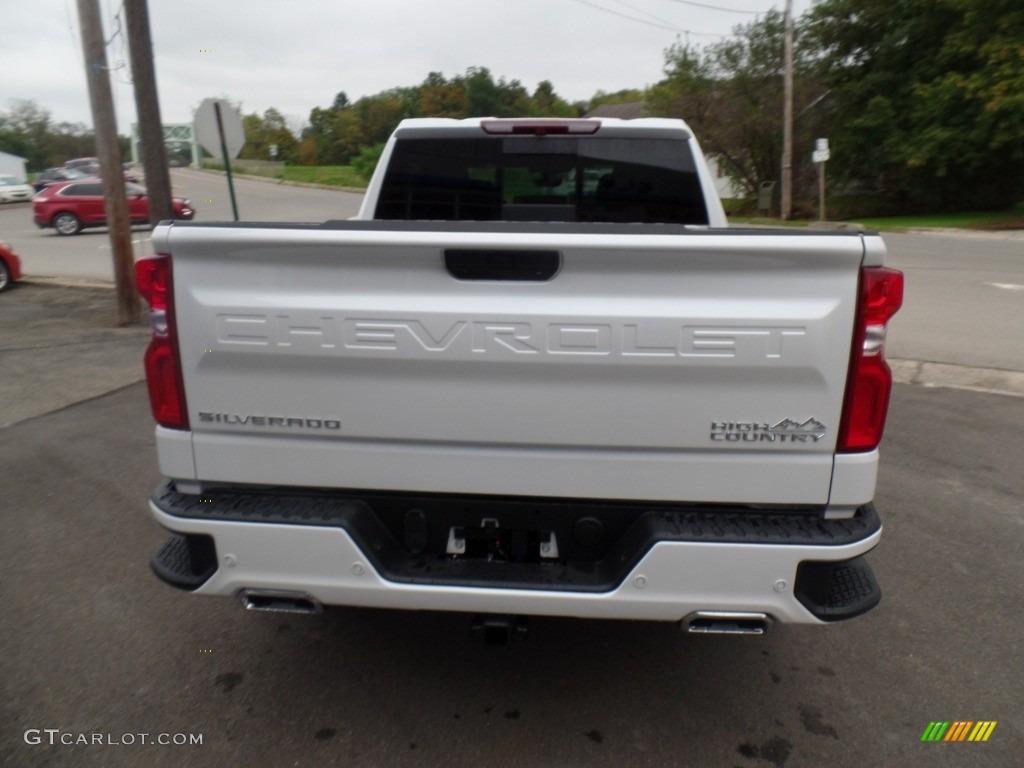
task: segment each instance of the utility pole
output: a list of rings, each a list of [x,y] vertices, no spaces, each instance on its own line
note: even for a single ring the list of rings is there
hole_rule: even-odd
[[[149,214],[150,223],[155,226],[160,221],[173,219],[171,188],[155,76],[147,0],[125,0],[124,5],[132,69],[132,75],[138,121],[140,148],[148,196]]]
[[[786,0],[785,13],[784,58],[784,101],[783,134],[782,185],[781,198],[781,219],[786,220],[791,219],[792,209],[793,128],[793,35],[792,0]]]
[[[87,82],[96,139],[97,156],[100,164],[105,203],[105,212],[113,258],[119,325],[129,325],[140,321],[140,298],[136,290],[130,219],[127,204],[110,82],[98,0],[77,0]]]

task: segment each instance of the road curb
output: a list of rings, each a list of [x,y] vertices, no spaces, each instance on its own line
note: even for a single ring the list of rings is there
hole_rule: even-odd
[[[985,368],[981,368],[935,362],[898,359],[889,361],[896,382],[918,386],[953,388],[995,394],[1024,397],[1024,372]]]
[[[112,290],[116,287],[114,282],[83,278],[81,279],[43,276],[28,276],[22,278],[18,284],[31,285],[35,285],[47,287],[58,287],[92,289],[108,289]]]
[[[965,239],[1010,240],[1024,240],[1024,229],[1011,229],[995,230],[951,228],[908,228],[904,234],[922,235]]]

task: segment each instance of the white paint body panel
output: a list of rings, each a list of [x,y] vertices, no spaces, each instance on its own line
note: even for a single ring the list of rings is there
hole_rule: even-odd
[[[833,479],[833,457],[848,364],[858,272],[865,247],[861,236],[754,236],[723,232],[686,235],[611,235],[215,228],[168,225],[154,235],[156,249],[173,254],[177,322],[197,480],[402,491],[732,503],[827,504]],[[545,283],[457,281],[444,268],[444,248],[556,248],[562,255],[561,271]],[[820,438],[794,442],[712,434],[713,423],[773,425],[813,418],[825,428]],[[162,470],[179,478],[184,458],[161,449]],[[270,419],[339,425],[331,429],[270,423]]]

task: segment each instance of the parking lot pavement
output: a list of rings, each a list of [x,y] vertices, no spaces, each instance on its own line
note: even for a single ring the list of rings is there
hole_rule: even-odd
[[[1024,742],[1020,705],[1024,651],[1019,639],[1023,480],[1018,467],[1024,416],[1013,397],[898,385],[887,436],[877,501],[887,530],[871,560],[884,590],[883,604],[865,617],[830,627],[775,626],[765,638],[681,636],[674,625],[542,618],[533,620],[531,638],[507,651],[475,645],[465,637],[469,622],[460,615],[338,609],[316,617],[245,613],[233,601],[190,596],[165,586],[149,573],[145,562],[166,536],[145,512],[145,500],[158,480],[145,387],[141,384],[0,430],[0,557],[4,631],[0,633],[0,764],[14,766],[388,766],[720,766],[745,768],[969,766],[979,768],[1016,765]],[[998,724],[985,744],[920,742],[930,720],[995,720]],[[48,728],[70,738],[100,734],[101,744],[32,743]],[[144,744],[136,734],[202,737],[202,744]]]
[[[114,291],[107,289],[27,282],[18,284],[0,296],[0,394],[0,428],[96,396],[144,379],[142,356],[150,335],[148,324],[122,328],[116,327],[117,317]]]

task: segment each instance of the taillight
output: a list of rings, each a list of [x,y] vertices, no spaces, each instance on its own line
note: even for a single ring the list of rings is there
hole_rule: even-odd
[[[136,264],[136,279],[139,291],[150,307],[151,340],[145,354],[145,368],[153,416],[157,423],[167,428],[185,429],[189,427],[176,335],[173,310],[173,287],[170,255],[159,255],[140,259]]]
[[[903,274],[896,270],[880,267],[866,267],[861,270],[857,313],[851,360],[839,435],[838,452],[867,452],[877,447],[882,438],[892,385],[892,375],[883,355],[888,322],[902,306],[904,281]]]
[[[481,128],[485,133],[496,135],[587,135],[596,133],[601,128],[601,121],[594,119],[547,119],[528,118],[524,119],[494,119],[481,121]]]

